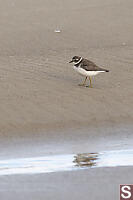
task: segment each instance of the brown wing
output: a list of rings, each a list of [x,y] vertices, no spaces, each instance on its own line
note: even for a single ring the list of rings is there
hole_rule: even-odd
[[[94,63],[93,62],[86,59],[83,59],[81,65],[79,66],[87,71],[109,71],[105,69],[99,67]]]

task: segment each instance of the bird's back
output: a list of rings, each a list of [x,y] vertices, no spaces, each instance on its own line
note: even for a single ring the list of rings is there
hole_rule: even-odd
[[[81,62],[80,67],[86,70],[87,71],[103,71],[107,72],[110,71],[97,66],[95,63],[87,59],[85,59],[83,58]]]

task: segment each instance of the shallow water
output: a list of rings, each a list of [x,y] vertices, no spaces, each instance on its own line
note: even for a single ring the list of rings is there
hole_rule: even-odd
[[[108,167],[129,166],[133,166],[133,150],[116,150],[114,151],[108,151],[96,153],[87,153],[77,154],[59,155],[40,157],[26,158],[22,158],[5,160],[1,160],[0,163],[0,175],[4,175],[23,174],[28,174],[47,173],[65,171],[79,170],[95,168],[102,167]]]

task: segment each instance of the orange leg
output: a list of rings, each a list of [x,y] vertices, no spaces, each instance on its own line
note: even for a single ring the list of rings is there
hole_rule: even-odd
[[[91,77],[89,77],[90,85],[89,87],[92,88],[92,82]]]
[[[87,76],[82,84],[79,84],[79,86],[85,86],[87,78]]]

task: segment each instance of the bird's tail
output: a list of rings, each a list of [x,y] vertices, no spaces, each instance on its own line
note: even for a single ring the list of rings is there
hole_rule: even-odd
[[[108,72],[110,71],[104,68],[99,69],[104,72]]]
[[[105,72],[109,72],[109,70],[105,70]]]

